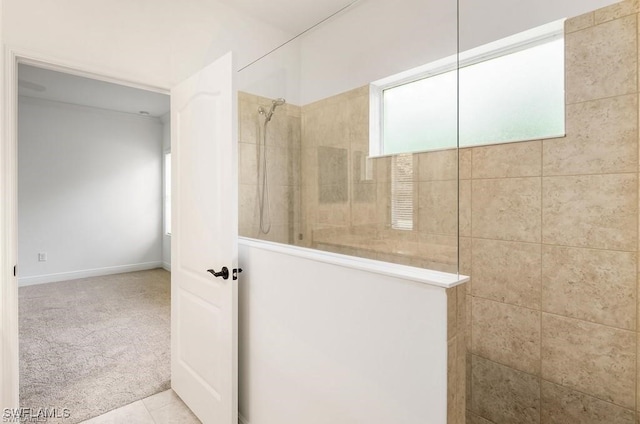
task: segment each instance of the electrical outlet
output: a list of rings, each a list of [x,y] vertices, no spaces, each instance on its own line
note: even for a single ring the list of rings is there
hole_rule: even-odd
[[[38,253],[38,260],[39,262],[43,262],[47,261],[47,253],[45,252],[40,252],[42,253]]]

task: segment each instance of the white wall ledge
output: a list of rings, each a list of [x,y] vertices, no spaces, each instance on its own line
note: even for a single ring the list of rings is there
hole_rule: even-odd
[[[468,276],[454,274],[410,266],[351,256],[301,247],[242,237],[239,237],[239,243],[246,246],[290,255],[307,259],[370,272],[442,288],[451,288],[469,281]]]

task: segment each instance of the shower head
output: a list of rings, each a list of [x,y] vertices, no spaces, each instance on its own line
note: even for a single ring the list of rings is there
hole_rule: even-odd
[[[275,110],[278,106],[283,106],[286,102],[287,101],[283,98],[278,98],[274,100],[273,99],[271,107],[267,112],[264,107],[260,106],[258,109],[259,114],[265,115],[265,123],[270,121]]]

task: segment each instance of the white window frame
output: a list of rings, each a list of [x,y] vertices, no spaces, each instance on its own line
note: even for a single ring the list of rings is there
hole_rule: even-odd
[[[370,83],[369,90],[370,99],[369,130],[369,157],[381,157],[394,155],[390,153],[385,153],[383,136],[384,132],[384,111],[383,96],[384,90],[392,88],[465,67],[520,51],[564,37],[564,26],[565,18],[496,41],[462,52],[458,55],[453,55]],[[408,151],[403,153],[418,153],[419,151]],[[427,151],[432,150],[426,148],[420,151]]]

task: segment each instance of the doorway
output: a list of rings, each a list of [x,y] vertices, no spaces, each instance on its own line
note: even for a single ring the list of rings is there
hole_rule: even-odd
[[[18,260],[20,348],[20,406],[31,409],[49,407],[61,415],[66,408],[77,422],[167,389],[170,385],[170,276],[163,268],[170,263],[167,228],[163,216],[170,215],[165,199],[171,192],[163,188],[165,153],[170,147],[169,100],[167,95],[21,63],[18,67]]]
[[[171,356],[171,387],[202,422],[237,422],[237,284],[232,283],[238,279],[237,210],[237,103],[233,54],[229,52],[171,88],[171,122],[178,123],[171,129],[172,195]],[[1,148],[2,197],[0,222],[5,236],[0,251],[2,267],[6,272],[0,273],[2,342],[1,396],[3,405],[19,405],[18,356],[18,288],[16,275],[17,251],[17,63],[25,63],[82,76],[96,76],[100,81],[121,82],[118,78],[102,77],[99,71],[75,71],[79,66],[49,65],[50,60],[30,58],[10,48],[7,54],[5,89],[4,139]],[[124,84],[167,94],[169,90],[135,84]],[[213,280],[213,268],[229,271],[217,273],[223,281]]]

